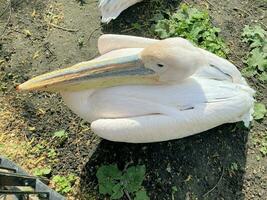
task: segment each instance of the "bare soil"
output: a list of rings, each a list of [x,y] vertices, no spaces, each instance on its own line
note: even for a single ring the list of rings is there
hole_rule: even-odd
[[[35,75],[90,59],[98,54],[96,45],[97,39],[102,33],[118,33],[153,37],[152,29],[156,19],[155,14],[160,11],[173,12],[181,2],[176,0],[168,0],[146,1],[139,3],[127,10],[116,20],[107,25],[100,25],[100,14],[97,7],[97,1],[87,0],[83,5],[74,0],[67,1],[61,0],[12,0],[10,10],[9,1],[1,0],[0,7],[0,154],[9,157],[22,166],[31,173],[35,168],[51,166],[53,170],[47,179],[57,174],[66,175],[74,172],[79,178],[74,187],[74,191],[69,195],[69,199],[104,199],[98,194],[97,181],[95,174],[97,169],[100,165],[115,163],[122,169],[127,165],[145,164],[147,171],[144,185],[152,200],[175,199],[179,200],[204,199],[212,200],[217,199],[234,200],[267,199],[267,157],[262,156],[259,151],[260,145],[256,140],[260,140],[267,135],[266,119],[260,122],[254,122],[250,130],[243,128],[242,124],[227,124],[198,135],[174,141],[150,144],[135,144],[115,143],[100,139],[90,131],[90,125],[71,112],[57,94],[41,93],[16,93],[15,86]],[[241,40],[241,32],[246,24],[261,24],[266,30],[267,20],[266,12],[267,4],[266,0],[235,0],[229,1],[207,0],[188,0],[182,2],[208,9],[215,25],[222,29],[222,34],[231,50],[229,59],[241,69],[243,65],[242,61],[248,52],[248,48]],[[261,84],[256,79],[252,79],[248,82],[258,91],[257,99],[262,102],[267,103],[267,95],[266,86]],[[60,141],[53,136],[53,132],[64,129],[68,134],[67,140]],[[49,154],[52,148],[58,154],[53,159]],[[178,192],[171,191],[173,186],[177,186]]]

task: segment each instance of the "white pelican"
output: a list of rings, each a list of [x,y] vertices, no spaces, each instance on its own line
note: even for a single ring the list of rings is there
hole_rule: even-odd
[[[187,40],[180,38],[172,38],[158,41],[158,40],[122,35],[104,35],[99,38],[98,46],[101,56],[90,61],[80,63],[68,68],[62,69],[36,77],[18,86],[18,90],[39,90],[60,92],[66,104],[79,116],[91,123],[92,130],[101,137],[109,140],[134,143],[141,143],[163,141],[180,138],[199,133],[225,123],[243,121],[248,126],[253,110],[253,96],[254,92],[247,84],[235,66],[226,60],[207,51],[194,46]]]
[[[116,19],[120,14],[122,11],[135,4],[143,0],[100,0],[99,7],[101,12],[102,18],[102,22],[105,23],[109,23],[112,19]]]

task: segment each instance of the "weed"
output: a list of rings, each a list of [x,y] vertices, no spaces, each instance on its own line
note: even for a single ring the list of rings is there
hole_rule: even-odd
[[[60,194],[65,194],[71,192],[72,190],[72,186],[76,180],[77,179],[75,175],[71,174],[67,176],[63,176],[57,175],[52,178],[52,182],[55,187],[56,191],[62,193]]]
[[[33,174],[36,176],[46,176],[50,174],[52,170],[51,169],[50,167],[45,167],[47,168],[37,168],[33,170]]]
[[[80,36],[78,39],[78,44],[79,48],[82,48],[84,45],[84,36]]]
[[[57,154],[55,150],[56,149],[49,149],[47,155],[49,158],[54,159],[56,158]]]
[[[263,156],[267,156],[267,132],[261,132],[253,136],[253,141],[254,145],[258,147],[260,152],[262,155]],[[258,158],[261,158],[259,156],[258,156]],[[258,160],[260,159],[258,159],[256,159]]]
[[[254,108],[254,112],[253,116],[255,120],[259,120],[263,119],[267,112],[265,105],[261,103],[255,103]]]
[[[234,162],[233,162],[230,167],[231,170],[233,171],[237,171],[238,169],[238,164]]]
[[[172,200],[176,199],[175,198],[174,195],[177,191],[178,193],[178,190],[176,186],[172,186],[171,190],[172,188],[172,194],[171,192],[172,198]]]
[[[209,15],[207,11],[202,11],[184,4],[182,4],[180,8],[175,14],[169,15],[169,19],[159,20],[155,27],[155,31],[157,35],[161,38],[177,37],[181,37],[185,38],[189,40],[195,44],[205,49],[222,57],[226,57],[228,52],[228,48],[227,48],[223,39],[218,36],[220,29],[213,26]]]
[[[63,130],[59,130],[61,131],[54,132],[53,136],[54,134],[54,137],[61,138],[67,138],[68,136],[68,134]]]
[[[148,200],[149,198],[146,192],[142,186],[142,183],[144,179],[145,175],[145,167],[144,165],[140,166],[134,166],[130,167],[122,172],[118,169],[117,165],[102,165],[98,170],[96,175],[98,179],[99,187],[99,191],[100,193],[105,195],[107,194],[111,196],[110,198],[113,199],[118,199],[123,198],[124,194],[129,195],[131,195],[130,194],[135,196],[134,200]]]
[[[243,29],[243,35],[242,33],[243,41],[249,44],[250,51],[245,62],[246,66],[247,67],[242,70],[242,74],[247,77],[254,77],[258,78],[261,82],[267,82],[267,32],[259,26],[257,26],[257,25],[253,27],[247,26]]]
[[[53,133],[53,138],[55,138],[59,141],[57,141],[60,145],[64,143],[68,138],[68,134],[65,130],[61,130]]]

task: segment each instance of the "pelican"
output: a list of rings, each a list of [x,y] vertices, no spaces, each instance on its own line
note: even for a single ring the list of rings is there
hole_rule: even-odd
[[[99,7],[101,12],[102,18],[102,22],[105,23],[109,23],[112,19],[116,19],[120,14],[122,11],[135,4],[142,1],[143,0],[100,0]]]
[[[27,91],[38,90],[60,92],[67,106],[75,113],[89,122],[94,133],[107,140],[134,143],[145,143],[163,141],[181,138],[202,132],[225,123],[243,121],[247,127],[252,118],[254,98],[253,98],[254,90],[250,88],[236,67],[226,60],[193,45],[188,41],[182,38],[171,38],[163,40],[158,40],[131,36],[107,34],[100,37],[98,41],[100,56],[90,61],[82,62],[70,67],[61,69],[35,77],[17,87],[19,91]]]

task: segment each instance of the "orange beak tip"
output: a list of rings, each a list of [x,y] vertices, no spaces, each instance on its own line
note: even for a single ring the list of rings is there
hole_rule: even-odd
[[[20,90],[20,85],[17,85],[16,87],[16,91],[20,91],[21,89]]]

